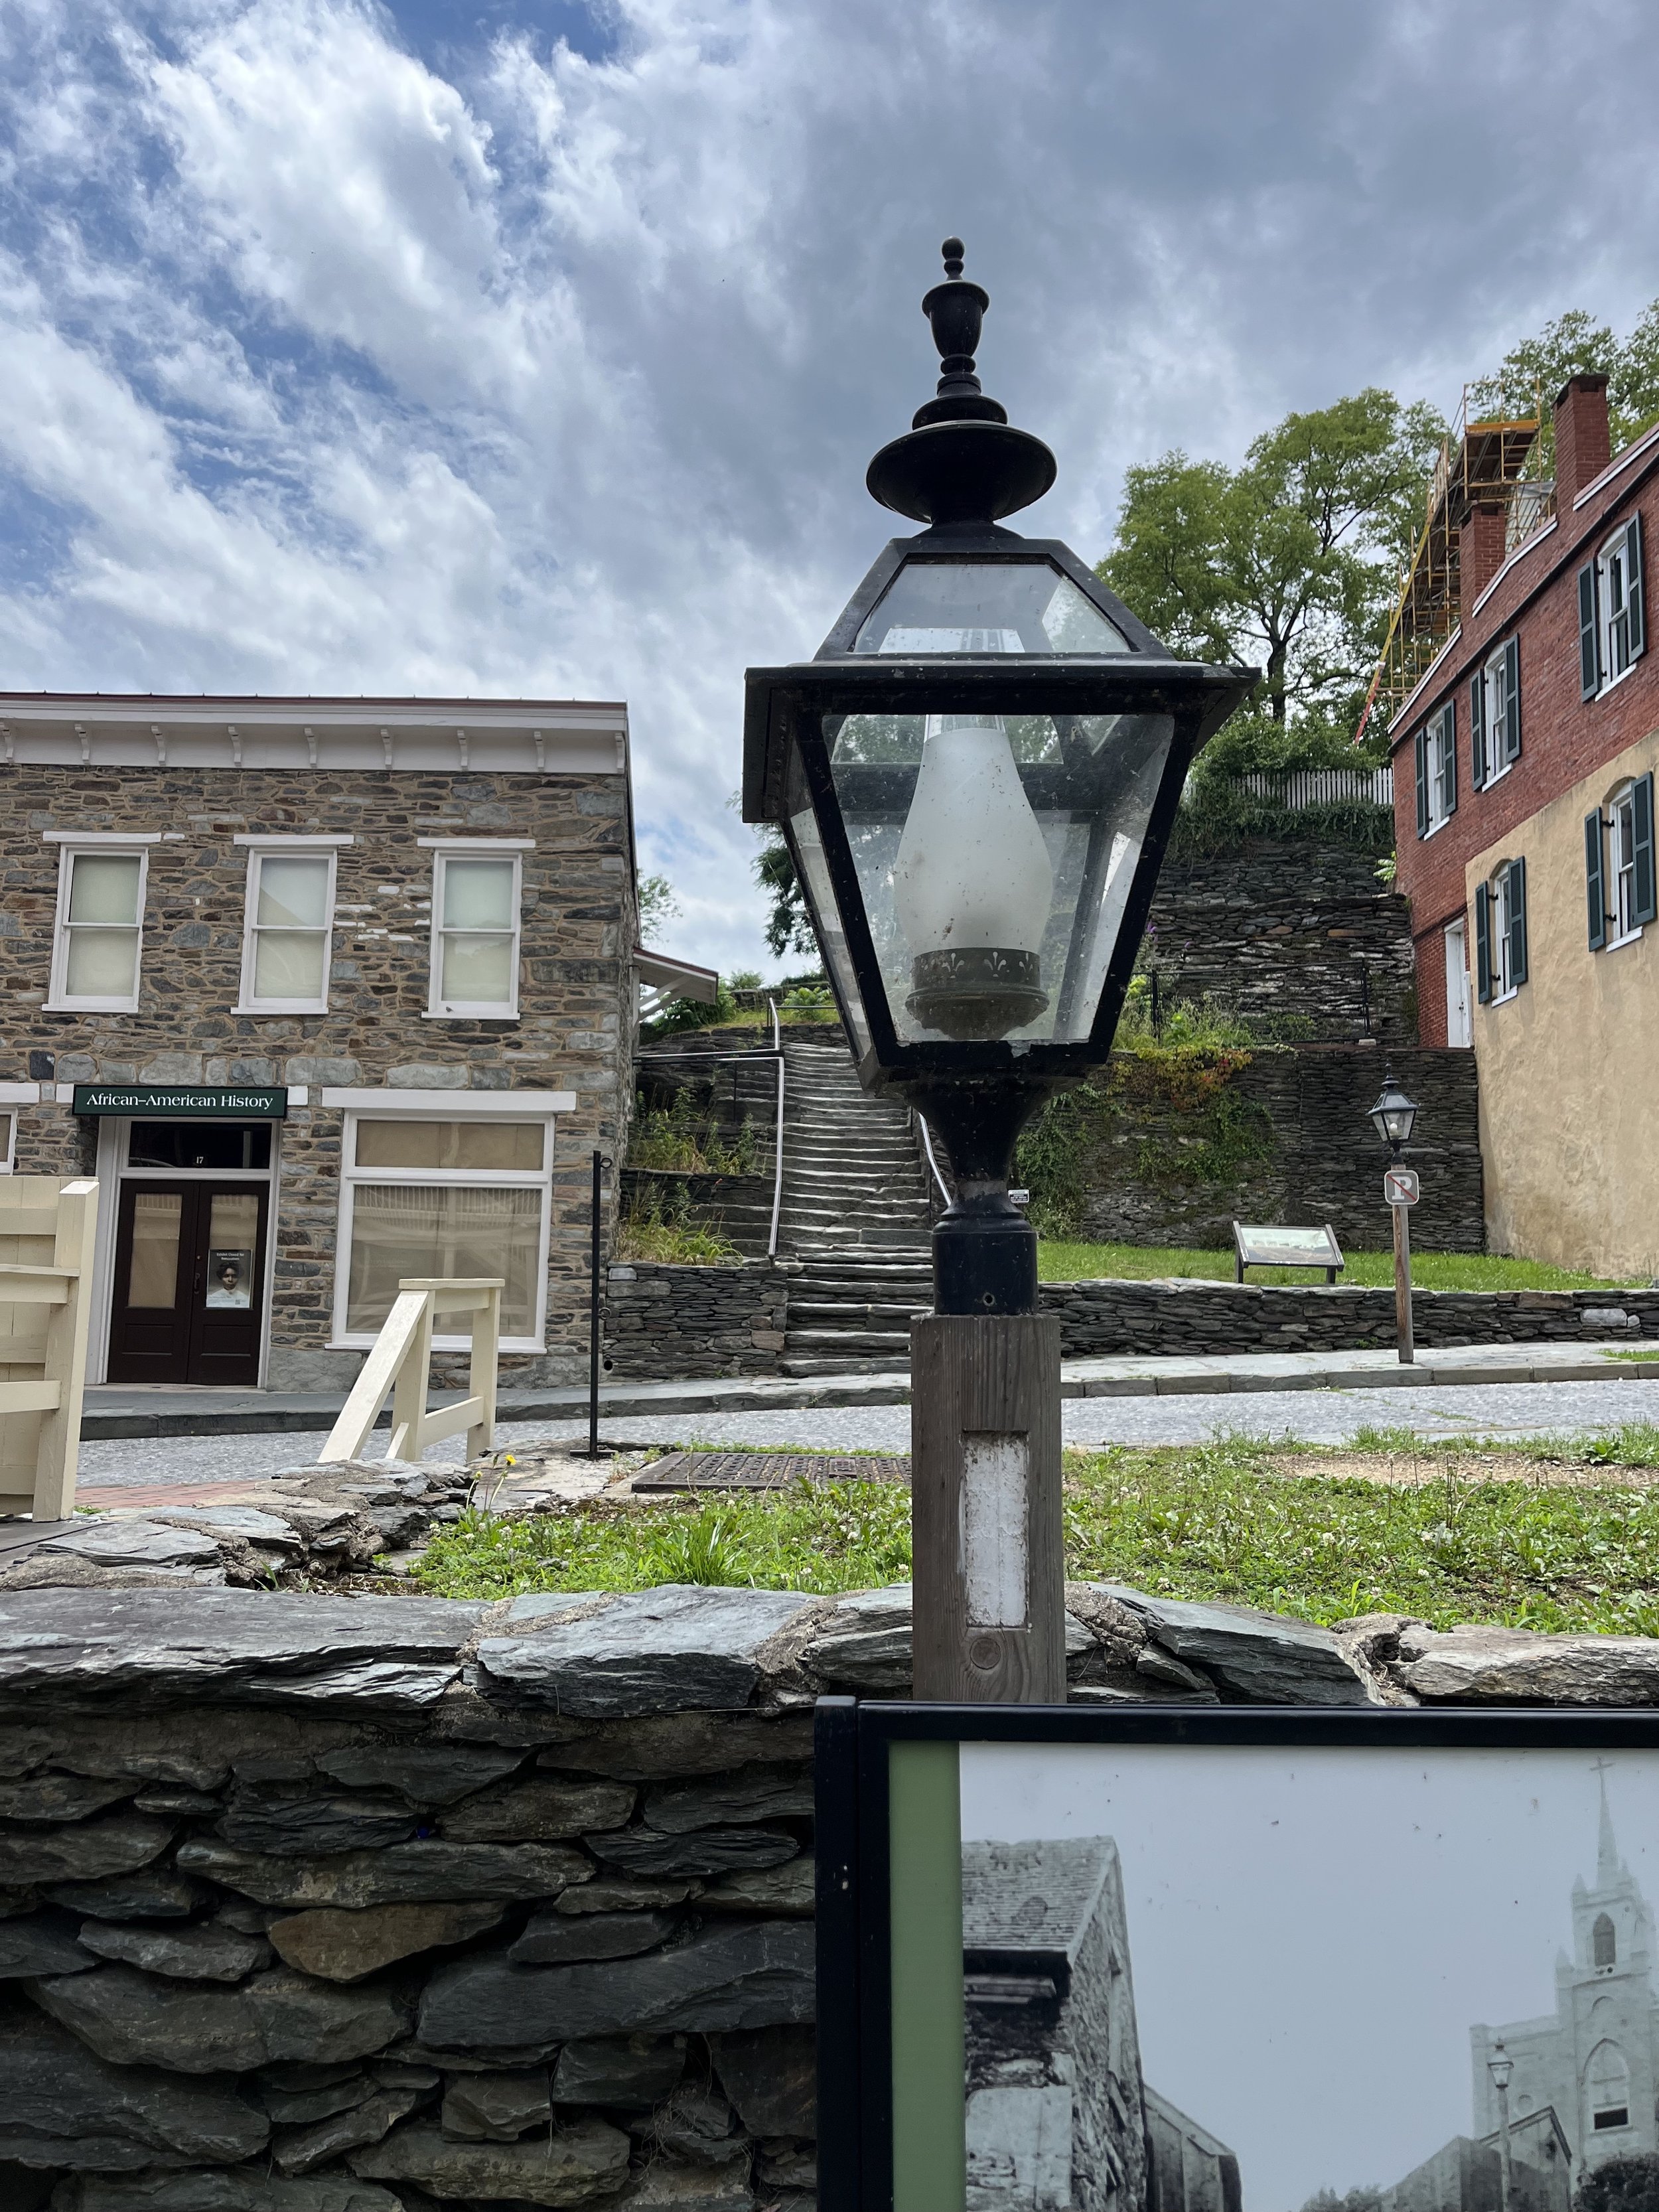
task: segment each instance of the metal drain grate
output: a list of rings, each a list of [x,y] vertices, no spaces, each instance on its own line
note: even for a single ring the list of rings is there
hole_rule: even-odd
[[[681,1452],[671,1454],[641,1469],[630,1486],[635,1493],[776,1490],[801,1482],[865,1481],[908,1484],[910,1471],[908,1455],[832,1455],[799,1452]]]

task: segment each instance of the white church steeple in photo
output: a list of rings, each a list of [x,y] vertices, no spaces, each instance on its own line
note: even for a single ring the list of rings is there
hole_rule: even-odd
[[[1659,2148],[1655,2103],[1659,2095],[1659,2023],[1652,1981],[1654,1923],[1647,1902],[1620,1856],[1607,1796],[1605,1762],[1598,1762],[1601,1799],[1595,1879],[1591,1887],[1578,1878],[1571,1889],[1572,1951],[1557,1954],[1555,2014],[1494,2027],[1480,2023],[1471,2029],[1475,2135],[1488,2135],[1500,2124],[1498,2101],[1487,2063],[1498,2039],[1515,2065],[1509,2095],[1510,2124],[1551,2106],[1571,2144],[1575,2174],[1609,2157]]]

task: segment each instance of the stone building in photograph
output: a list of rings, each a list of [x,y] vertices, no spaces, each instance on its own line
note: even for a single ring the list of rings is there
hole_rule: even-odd
[[[98,1176],[104,1191],[90,1377],[112,1382],[335,1389],[350,1382],[404,1275],[502,1275],[504,1366],[523,1382],[571,1380],[585,1367],[591,1161],[596,1146],[620,1158],[632,1094],[635,902],[627,714],[622,703],[0,695],[0,981],[8,1015],[0,1044],[0,1172]]]
[[[1121,1866],[1115,1842],[1100,1837],[1012,1843],[968,1842],[962,1850],[967,2046],[968,2212],[1240,2212],[1238,2163],[1229,2148],[1147,2085],[1142,2076]]]

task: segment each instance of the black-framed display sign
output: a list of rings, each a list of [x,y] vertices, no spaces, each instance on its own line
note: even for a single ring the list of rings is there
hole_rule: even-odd
[[[1659,2000],[1653,1903],[1659,1899],[1659,1711],[925,1706],[826,1698],[817,1708],[819,2202],[823,2212],[1573,2212],[1584,2179],[1613,2160],[1645,2160],[1596,2185],[1625,2208],[1659,2208]]]

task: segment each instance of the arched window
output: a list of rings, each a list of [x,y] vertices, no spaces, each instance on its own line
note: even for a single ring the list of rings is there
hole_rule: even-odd
[[[1604,2040],[1592,2051],[1585,2070],[1586,2098],[1590,2129],[1596,2133],[1628,2126],[1629,2069],[1618,2045]]]
[[[1609,1917],[1603,1912],[1598,1916],[1592,1927],[1593,1964],[1596,1968],[1611,1967],[1616,1961],[1616,1938],[1613,1925]]]

